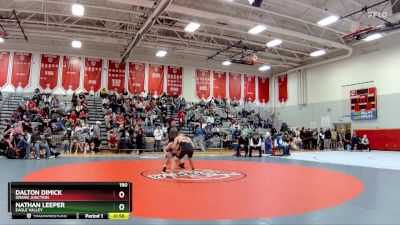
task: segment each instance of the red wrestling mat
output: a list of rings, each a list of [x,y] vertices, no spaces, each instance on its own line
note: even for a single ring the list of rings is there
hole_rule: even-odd
[[[195,161],[195,165],[199,168],[198,173],[192,174],[181,170],[175,179],[171,178],[165,178],[161,172],[163,161],[108,161],[104,162],[83,163],[58,166],[36,171],[28,175],[23,180],[28,181],[58,182],[67,181],[133,181],[133,216],[138,217],[168,219],[201,220],[229,220],[263,218],[300,214],[331,207],[341,204],[354,198],[363,192],[364,186],[362,182],[355,177],[329,170],[310,167],[280,164],[243,162],[223,161]]]

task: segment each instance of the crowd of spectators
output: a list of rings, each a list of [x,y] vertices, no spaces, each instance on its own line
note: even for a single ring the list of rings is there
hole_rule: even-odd
[[[57,145],[52,137],[56,135],[61,136],[60,149],[65,152],[76,153],[99,152],[102,147],[102,138],[106,137],[109,150],[118,153],[123,152],[132,154],[132,149],[137,149],[139,154],[146,150],[162,151],[162,146],[173,140],[181,129],[192,137],[196,148],[204,151],[210,142],[217,140],[221,148],[229,148],[235,151],[234,156],[240,156],[243,150],[245,156],[253,157],[253,151],[257,151],[260,157],[263,152],[275,155],[290,155],[290,150],[309,149],[353,150],[358,149],[369,150],[370,146],[367,136],[359,138],[355,132],[351,135],[350,131],[330,129],[289,129],[287,124],[283,123],[278,131],[271,119],[265,113],[264,105],[257,104],[250,101],[241,102],[213,98],[209,101],[201,100],[197,103],[187,103],[183,97],[177,97],[169,96],[165,93],[160,96],[153,96],[149,93],[143,92],[136,95],[130,95],[125,89],[121,94],[102,89],[100,94],[106,131],[106,135],[102,136],[101,129],[102,122],[98,121],[91,127],[88,122],[89,112],[89,106],[87,98],[88,93],[73,93],[71,99],[60,101],[56,95],[48,93],[41,93],[38,89],[31,98],[27,99],[20,104],[10,118],[3,119],[4,130],[1,145],[6,151],[9,158],[51,158],[59,153],[52,151]]]
[[[41,93],[39,89],[36,89],[32,97],[25,96],[11,116],[11,118],[4,118],[1,122],[4,127],[0,144],[0,148],[3,154],[10,158],[36,159],[47,158],[53,158],[59,156],[61,151],[55,151],[56,148],[60,148],[64,151],[77,153],[80,151],[86,153],[87,151],[98,152],[100,148],[101,137],[100,134],[99,122],[93,126],[89,126],[88,121],[88,114],[89,110],[86,98],[86,94],[73,94],[71,99],[60,101],[58,96],[48,93]],[[59,136],[59,139],[54,138]]]

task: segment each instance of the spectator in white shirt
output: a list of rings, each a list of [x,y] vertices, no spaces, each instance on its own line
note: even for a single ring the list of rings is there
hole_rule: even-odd
[[[372,151],[370,149],[370,145],[369,140],[367,136],[368,135],[363,135],[363,138],[361,140],[361,144],[362,150]]]
[[[163,131],[161,129],[160,125],[157,125],[157,126],[153,133],[155,142],[154,148],[158,151],[160,151],[160,149],[161,141],[163,137]]]

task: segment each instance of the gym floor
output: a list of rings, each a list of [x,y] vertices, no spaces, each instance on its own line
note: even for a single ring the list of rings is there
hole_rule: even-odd
[[[162,156],[152,155],[140,157],[128,155],[109,157],[63,157],[56,159],[28,161],[0,159],[1,178],[0,192],[3,196],[0,200],[0,224],[400,224],[400,167],[384,168],[389,163],[388,159],[399,162],[400,154],[396,152],[372,152],[296,153],[291,157],[267,157],[239,158],[214,154],[213,156],[195,155],[195,163],[197,171],[220,171],[230,175],[213,180],[198,180],[150,179],[148,175],[160,174],[163,161]],[[126,221],[53,220],[12,220],[7,211],[7,184],[11,181],[133,181],[133,212],[130,219]],[[356,167],[350,160],[357,161]],[[341,157],[346,160],[339,161]]]

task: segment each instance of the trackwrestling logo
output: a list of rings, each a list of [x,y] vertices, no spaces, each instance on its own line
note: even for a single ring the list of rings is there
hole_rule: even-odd
[[[242,179],[247,176],[244,173],[236,171],[224,171],[220,170],[202,169],[193,171],[185,170],[179,170],[172,176],[168,173],[162,173],[158,171],[146,171],[142,173],[142,176],[153,180],[162,181],[172,181],[193,182],[198,182],[202,183],[207,182],[223,182],[234,181]]]

